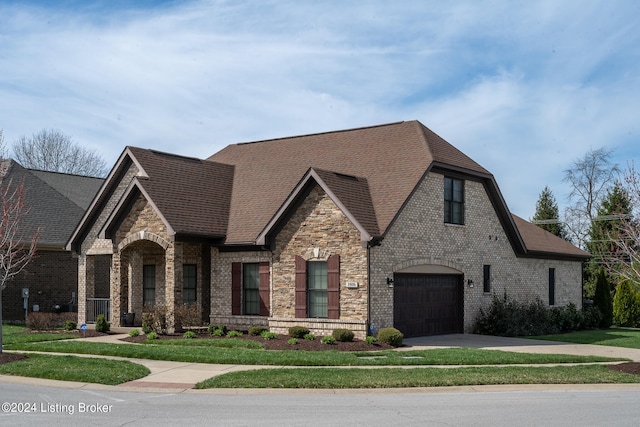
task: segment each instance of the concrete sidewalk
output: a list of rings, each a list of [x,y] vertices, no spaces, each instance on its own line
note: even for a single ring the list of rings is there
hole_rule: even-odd
[[[566,343],[536,340],[463,334],[454,334],[428,337],[410,338],[404,340],[404,346],[397,350],[402,351],[441,348],[466,347],[527,353],[589,355],[629,359],[633,361],[640,361],[640,350],[612,347]],[[75,355],[81,357],[103,357],[134,362],[147,367],[152,373],[141,379],[122,384],[115,387],[129,390],[175,392],[181,392],[192,389],[197,383],[216,376],[232,372],[262,369],[296,369],[291,366],[227,365],[124,358],[92,355]],[[88,342],[98,342],[126,344],[121,338],[127,337],[126,332],[109,335],[81,339]],[[52,381],[22,377],[0,376],[0,381],[25,383],[24,384],[50,383]],[[81,388],[88,387],[95,388],[112,387],[92,384],[64,382],[56,381],[60,386],[71,388]],[[423,368],[435,366],[411,366],[415,368]]]
[[[409,338],[404,340],[405,346],[398,350],[405,350],[462,347],[495,350],[499,350],[523,353],[550,354],[563,354],[589,356],[598,356],[616,358],[624,358],[640,363],[640,349],[583,344],[578,344],[540,340],[467,334],[451,334],[425,337]]]

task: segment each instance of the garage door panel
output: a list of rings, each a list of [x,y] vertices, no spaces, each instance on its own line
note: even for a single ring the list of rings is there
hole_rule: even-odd
[[[462,331],[463,316],[462,311],[462,277],[458,275],[444,275],[396,274],[394,278],[394,324],[406,337],[454,333],[458,333]]]

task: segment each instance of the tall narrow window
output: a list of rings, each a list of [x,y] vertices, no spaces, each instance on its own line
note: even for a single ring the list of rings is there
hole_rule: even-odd
[[[313,318],[324,318],[328,317],[328,312],[327,263],[326,261],[309,261],[307,264],[307,307],[308,317]]]
[[[244,315],[260,315],[260,294],[259,292],[260,288],[259,263],[245,263],[243,266],[242,280],[243,306]]]
[[[487,293],[491,292],[491,266],[489,265],[484,265],[483,268],[483,290],[486,294]]]
[[[555,305],[555,268],[549,268],[549,304],[551,306]]]
[[[444,177],[444,222],[446,223],[464,225],[464,181],[459,179]]]
[[[156,265],[143,265],[143,306],[151,306],[155,305],[156,278]]]
[[[196,264],[184,264],[183,267],[183,303],[188,304],[196,302],[197,296],[197,268]]]

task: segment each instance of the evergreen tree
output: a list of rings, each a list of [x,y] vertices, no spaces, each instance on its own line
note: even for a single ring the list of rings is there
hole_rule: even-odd
[[[604,269],[600,269],[596,285],[594,300],[594,306],[598,308],[603,316],[599,326],[602,328],[608,328],[612,325],[613,319],[613,306],[610,285],[605,272]]]
[[[616,293],[613,302],[613,320],[616,325],[627,327],[637,327],[640,323],[640,313],[639,296],[628,281],[624,280],[616,286]]]
[[[559,210],[556,200],[548,186],[545,186],[536,204],[536,211],[532,220],[532,222],[536,224],[540,227],[553,234],[564,239],[569,238],[563,223],[559,221]]]
[[[621,223],[629,220],[628,216],[631,212],[632,206],[626,191],[620,182],[616,182],[614,186],[608,190],[606,196],[601,202],[596,211],[596,216],[592,222],[588,232],[589,239],[586,244],[587,251],[591,253],[592,257],[586,268],[585,296],[589,297],[594,290],[598,272],[601,268],[605,268],[607,275],[611,277],[610,270],[615,269],[617,247],[614,240],[618,238]]]

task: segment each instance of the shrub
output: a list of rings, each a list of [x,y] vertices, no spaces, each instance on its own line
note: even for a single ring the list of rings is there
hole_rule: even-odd
[[[379,341],[383,342],[395,347],[400,347],[402,344],[404,336],[400,331],[395,328],[381,328],[378,333],[378,337],[377,337]]]
[[[182,328],[188,327],[201,326],[202,324],[202,320],[200,312],[197,303],[192,303],[190,304],[183,304],[177,307],[174,312],[175,319],[176,325],[178,325]]]
[[[167,307],[163,304],[157,304],[151,307],[144,307],[148,311],[143,312],[143,316],[142,329],[146,334],[152,331],[161,334],[166,334],[169,328],[168,313]]]
[[[268,331],[264,331],[261,335],[262,336],[264,340],[271,340],[277,338],[277,334]]]
[[[316,336],[315,335],[311,333],[306,333],[303,338],[306,340],[311,340],[311,341],[315,340]]]
[[[56,321],[54,313],[36,312],[30,312],[27,317],[27,325],[30,329],[35,330],[41,331],[46,330],[53,330],[55,327]]]
[[[208,333],[213,336],[222,336],[226,335],[227,331],[227,327],[226,325],[218,324],[210,324],[208,327]],[[216,332],[216,331],[220,331],[221,332]]]
[[[260,336],[264,331],[268,332],[269,330],[267,327],[259,325],[255,325],[250,327],[248,333],[252,336]]]
[[[144,314],[143,312],[142,327],[142,331],[146,334],[148,334],[153,331],[153,324],[154,322],[152,313],[146,312]]]
[[[107,333],[110,329],[110,325],[106,320],[104,314],[98,314],[97,318],[96,319],[95,330],[98,332]]]
[[[344,329],[335,329],[332,333],[332,337],[341,342],[349,342],[353,341],[354,337],[354,333],[350,330]]]
[[[613,302],[613,323],[620,326],[627,327],[637,327],[640,323],[640,300],[638,294],[627,280],[625,280],[618,284]]]
[[[158,334],[155,332],[151,332],[147,334],[147,339],[152,340],[157,340],[158,338]]]
[[[73,320],[66,320],[63,325],[63,329],[67,331],[73,331],[77,329],[77,323]]]
[[[213,329],[210,333],[211,336],[220,337],[226,336],[225,335],[225,333],[223,329]]]
[[[603,269],[601,269],[598,275],[593,305],[599,308],[602,315],[602,319],[599,326],[601,328],[608,328],[612,325],[613,319],[613,307],[610,286],[609,282]]]
[[[599,309],[595,306],[591,306],[583,311],[583,327],[589,329],[598,328],[602,320],[602,315]]]
[[[310,333],[309,329],[305,327],[301,326],[293,326],[289,328],[288,333],[291,338],[303,338],[305,335]]]
[[[367,336],[365,339],[365,341],[366,343],[371,345],[377,342],[377,338],[373,336]]]
[[[226,336],[229,337],[239,337],[243,336],[243,333],[239,331],[235,330],[232,330],[228,332]]]
[[[291,338],[288,340],[288,344],[293,345],[297,345],[298,343],[298,339],[296,338]]]
[[[325,336],[321,338],[321,343],[324,344],[331,345],[335,344],[336,340],[333,336]]]
[[[140,331],[138,329],[134,329],[130,331],[129,334],[130,337],[136,337],[140,335]]]
[[[185,338],[191,339],[196,338],[196,333],[193,331],[188,331],[184,333],[183,336]]]

